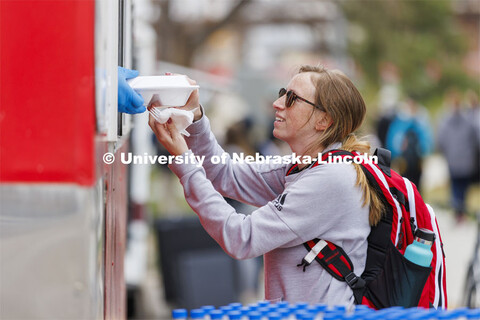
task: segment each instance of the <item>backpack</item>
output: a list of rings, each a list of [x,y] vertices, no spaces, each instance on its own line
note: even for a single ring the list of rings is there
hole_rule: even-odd
[[[368,244],[366,264],[363,273],[358,277],[354,272],[354,267],[351,261],[343,249],[326,240],[314,239],[303,244],[308,252],[298,266],[303,267],[303,271],[315,260],[335,278],[340,281],[345,281],[353,291],[356,304],[363,304],[375,309],[387,308],[393,306],[435,308],[447,309],[445,255],[437,221],[433,210],[429,205],[425,204],[415,185],[389,168],[391,155],[389,150],[378,148],[374,154],[378,160],[378,164],[361,161],[360,165],[368,180],[371,187],[375,189],[384,203],[385,211],[381,220],[377,225],[372,227],[368,239]],[[408,261],[403,255],[407,246],[414,241],[414,233],[417,228],[425,228],[435,233],[435,239],[431,249],[433,254],[433,258],[430,267],[423,267]],[[355,157],[358,153],[341,150],[333,150],[322,156],[323,163],[329,157]],[[317,162],[314,166],[321,164]]]
[[[405,136],[402,142],[402,150],[400,158],[404,160],[404,166],[401,171],[399,169],[399,173],[404,177],[408,179],[412,182],[417,186],[419,185],[422,169],[422,152],[420,144],[420,140],[416,131],[412,127],[406,131]]]

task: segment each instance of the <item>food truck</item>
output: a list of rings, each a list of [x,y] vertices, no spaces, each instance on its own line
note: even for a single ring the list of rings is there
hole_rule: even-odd
[[[5,1],[0,1],[0,257],[0,319],[99,319],[126,318],[124,267],[127,215],[127,168],[119,161],[107,165],[103,160],[105,154],[117,155],[129,148],[130,116],[117,112],[117,66],[132,67],[131,22],[132,2],[128,0],[109,0]]]

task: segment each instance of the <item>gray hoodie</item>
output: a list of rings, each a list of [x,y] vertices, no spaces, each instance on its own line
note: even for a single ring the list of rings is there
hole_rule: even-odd
[[[246,259],[264,255],[265,281],[265,299],[273,301],[285,300],[291,302],[325,303],[332,305],[353,304],[353,293],[346,283],[336,280],[315,261],[304,272],[297,265],[307,253],[303,243],[316,238],[328,240],[343,248],[352,260],[357,276],[363,272],[366,260],[367,240],[370,231],[368,206],[362,208],[362,192],[356,185],[356,172],[352,164],[335,164],[321,165],[285,176],[291,164],[243,164],[230,160],[214,165],[210,160],[213,155],[221,156],[224,152],[211,132],[208,119],[204,116],[187,129],[192,136],[186,138],[190,150],[185,155],[191,157],[192,151],[195,155],[206,157],[202,167],[194,163],[169,165],[170,169],[178,176],[183,187],[187,202],[198,215],[204,228],[219,244],[227,254],[236,259]],[[224,200],[222,196],[227,197],[259,207],[251,215],[240,214]],[[339,148],[340,143],[329,148]]]

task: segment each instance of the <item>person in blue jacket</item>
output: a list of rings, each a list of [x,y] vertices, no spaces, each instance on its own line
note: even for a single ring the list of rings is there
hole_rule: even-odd
[[[142,113],[146,111],[144,104],[144,100],[141,95],[136,92],[128,85],[127,80],[137,77],[140,73],[136,70],[127,69],[119,66],[118,69],[118,111],[123,113],[134,114]]]
[[[414,100],[409,97],[404,104],[389,126],[386,137],[386,147],[391,151],[392,159],[397,165],[397,169],[400,174],[408,179],[420,189],[420,184],[424,157],[430,153],[432,149],[433,141],[429,121],[428,114],[425,108],[421,106]]]

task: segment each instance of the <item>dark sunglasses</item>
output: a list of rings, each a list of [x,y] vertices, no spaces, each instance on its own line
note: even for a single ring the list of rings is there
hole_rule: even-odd
[[[298,99],[311,105],[325,112],[325,110],[322,106],[318,105],[316,105],[313,103],[301,97],[296,94],[291,90],[287,91],[284,87],[279,90],[279,98],[285,95],[286,93],[286,102],[285,104],[287,108],[291,107],[294,103],[296,99]]]

